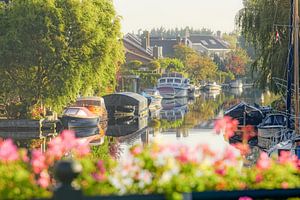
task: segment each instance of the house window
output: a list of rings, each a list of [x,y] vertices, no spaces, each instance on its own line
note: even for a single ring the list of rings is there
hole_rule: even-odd
[[[203,40],[200,41],[205,45],[208,45],[207,41]]]
[[[215,40],[212,39],[208,40],[212,43],[211,44],[215,45],[216,44]]]

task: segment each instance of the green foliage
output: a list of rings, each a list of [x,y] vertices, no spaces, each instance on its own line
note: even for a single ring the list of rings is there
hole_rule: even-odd
[[[289,30],[288,26],[274,26],[274,24],[289,24],[290,12],[290,0],[271,0],[267,1],[263,0],[244,0],[244,6],[245,8],[240,11],[238,15],[238,23],[241,29],[242,34],[247,42],[254,46],[256,58],[252,65],[253,69],[259,73],[257,73],[261,87],[270,86],[270,89],[275,90],[275,85],[272,80],[272,77],[285,78],[286,66],[288,51],[288,42]],[[278,42],[276,42],[276,31],[278,31],[280,38]]]
[[[18,101],[23,105],[24,109],[28,111],[31,106],[41,102],[48,107],[52,107],[54,110],[59,111],[68,103],[76,98],[79,94],[88,95],[104,93],[107,87],[114,87],[116,83],[115,76],[118,64],[122,62],[124,58],[121,41],[119,41],[120,35],[120,24],[112,3],[110,0],[95,0],[91,1],[87,0],[48,0],[42,1],[28,0],[26,1],[16,1],[0,7],[0,71],[2,75],[0,82],[0,90],[5,99],[8,104],[14,101]],[[26,117],[26,113],[22,113],[21,117]]]
[[[201,80],[219,80],[218,73],[218,69],[216,64],[208,57],[204,55],[200,55],[194,50],[186,46],[182,45],[176,45],[174,49],[175,53],[175,57],[182,61],[185,67],[185,70],[190,78],[190,79],[196,83],[200,81]]]
[[[133,60],[134,61],[127,62],[126,65],[125,63],[123,67],[124,67],[128,70],[138,70],[143,64],[143,63],[137,60]]]
[[[29,199],[34,197],[38,198],[43,197],[50,197],[50,192],[47,191],[41,188],[35,183],[34,176],[28,169],[27,163],[20,161],[16,161],[11,163],[0,163],[0,172],[1,176],[0,183],[0,193],[1,199]]]
[[[159,59],[158,61],[160,64],[162,69],[165,69],[166,71],[173,72],[183,72],[184,70],[184,65],[182,61],[176,58],[162,58],[164,59]]]
[[[158,60],[154,60],[150,62],[145,66],[150,70],[153,71],[153,70],[157,70],[161,68],[160,62],[156,61]]]

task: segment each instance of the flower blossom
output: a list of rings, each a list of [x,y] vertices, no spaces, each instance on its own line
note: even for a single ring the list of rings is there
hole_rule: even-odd
[[[19,159],[19,155],[17,149],[18,148],[14,145],[12,140],[11,139],[7,139],[0,143],[0,160],[6,162],[15,161]]]
[[[257,165],[258,169],[264,170],[269,168],[271,166],[271,162],[269,157],[268,157],[267,153],[263,152],[264,153],[261,153],[258,162],[257,160]]]
[[[224,118],[217,120],[216,120],[214,128],[217,133],[220,134],[220,133],[224,134],[225,138],[228,139],[233,136],[235,131],[237,130],[238,122],[236,119],[232,119],[232,118],[228,116],[224,116]]]
[[[40,176],[38,180],[37,181],[38,184],[43,188],[47,188],[49,186],[50,182],[50,177],[47,171],[43,170],[40,174]]]
[[[245,197],[240,197],[239,200],[252,200],[252,198],[251,197],[243,196]]]
[[[32,152],[32,156],[31,163],[34,173],[37,174],[41,173],[43,170],[47,168],[45,153],[44,155],[41,151],[37,150],[33,150]]]

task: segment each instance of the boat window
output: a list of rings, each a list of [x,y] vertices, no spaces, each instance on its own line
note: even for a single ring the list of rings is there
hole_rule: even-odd
[[[172,83],[173,81],[173,79],[167,79],[168,84],[169,83]]]
[[[175,83],[181,83],[181,80],[179,79],[175,79]]]
[[[75,108],[67,108],[69,109],[65,110],[64,114],[71,115],[76,115],[76,113],[77,113],[79,109]]]
[[[161,83],[165,83],[167,81],[165,79],[161,79],[160,82]]]
[[[79,116],[87,116],[87,113],[82,110],[79,110],[77,114]]]
[[[188,79],[185,79],[184,83],[188,83]]]

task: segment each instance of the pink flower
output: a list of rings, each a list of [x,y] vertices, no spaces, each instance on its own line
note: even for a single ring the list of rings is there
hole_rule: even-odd
[[[99,160],[97,164],[97,167],[100,173],[104,174],[106,171],[104,164],[105,163],[101,160]]]
[[[241,154],[241,155],[245,155],[249,154],[250,150],[249,145],[244,143],[239,143],[231,145],[233,146],[239,150]]]
[[[32,165],[34,173],[37,174],[41,173],[43,170],[47,168],[45,155],[44,154],[43,155],[41,151],[37,150],[33,150],[32,153],[31,165]]]
[[[132,148],[131,152],[133,155],[137,155],[141,154],[143,149],[141,148],[143,147],[138,146],[136,146]]]
[[[279,159],[279,163],[284,164],[290,163],[291,164],[295,167],[297,167],[297,163],[298,159],[297,157],[298,156],[292,155],[290,151],[281,151],[280,154]]]
[[[267,154],[268,153],[262,152],[260,155],[258,162],[257,160],[257,165],[258,169],[264,170],[270,168],[271,164],[271,162]]]
[[[263,181],[263,175],[261,174],[257,174],[255,178],[256,183],[258,183],[262,181]]]
[[[234,163],[237,161],[237,156],[232,147],[227,147],[224,152],[223,157],[223,159]]]
[[[62,139],[63,146],[65,151],[67,152],[71,150],[75,147],[76,147],[77,143],[77,140],[73,131],[68,130],[64,130],[61,134],[60,136]]]
[[[52,157],[56,159],[60,159],[64,154],[64,145],[61,137],[60,136],[53,139],[48,143],[47,156],[48,157]]]
[[[288,189],[289,187],[289,186],[288,182],[282,182],[281,184],[281,188],[284,189]]]
[[[38,180],[37,181],[38,185],[39,185],[43,188],[47,188],[49,186],[50,182],[50,177],[48,173],[46,172],[48,171],[43,170],[40,174],[40,176]]]
[[[221,176],[225,176],[226,174],[226,169],[224,168],[218,168],[220,169],[215,169],[215,173],[221,175]]]
[[[187,146],[182,146],[180,147],[179,148],[179,155],[176,156],[176,158],[179,162],[183,163],[187,163],[189,162],[189,158],[190,154],[189,150]]]
[[[243,196],[245,197],[240,197],[239,200],[252,200],[252,198],[251,197]]]
[[[0,160],[5,162],[14,161],[18,160],[19,159],[18,150],[17,152],[17,147],[14,145],[12,140],[10,139],[8,139],[0,143]]]
[[[76,145],[74,149],[77,154],[77,155],[82,156],[83,156],[87,155],[90,151],[90,149],[87,141],[78,139],[76,144],[74,145]]]
[[[232,118],[228,116],[224,116],[224,118],[222,119],[216,120],[214,129],[218,134],[222,132],[227,139],[233,136],[235,131],[237,130],[238,122],[236,119],[232,119]]]

